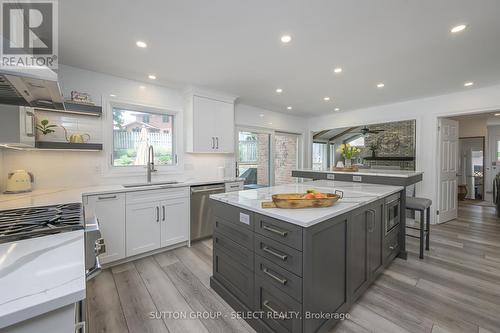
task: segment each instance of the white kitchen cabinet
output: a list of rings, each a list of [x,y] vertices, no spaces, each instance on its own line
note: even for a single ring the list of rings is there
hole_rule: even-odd
[[[186,151],[194,153],[234,153],[234,99],[226,99],[215,97],[209,97],[193,94],[188,97],[185,120],[186,124]]]
[[[126,256],[128,257],[160,248],[180,243],[189,240],[189,191],[186,187],[177,189],[172,189],[143,191],[127,193],[126,199],[127,203],[126,208]]]
[[[106,245],[106,252],[99,257],[101,263],[104,264],[121,259],[125,258],[126,254],[125,239],[125,193],[117,193],[115,194],[108,194],[88,196],[84,198],[85,217],[96,217],[98,221],[100,229]]]
[[[161,246],[163,247],[173,245],[188,240],[189,228],[189,211],[190,207],[188,198],[180,198],[178,199],[174,199],[166,200],[161,202],[162,207],[163,219],[161,226]]]
[[[126,226],[127,230],[126,235],[126,251],[127,257],[157,249],[161,247],[161,228],[160,207],[159,202],[150,202],[148,199],[140,202],[132,203],[127,204],[126,211]]]

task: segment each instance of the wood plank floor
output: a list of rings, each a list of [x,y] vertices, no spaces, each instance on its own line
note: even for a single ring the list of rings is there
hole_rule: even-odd
[[[418,241],[407,237],[409,253],[408,261],[397,259],[349,311],[351,318],[337,325],[331,332],[380,332],[387,333],[422,332],[435,333],[458,332],[475,332],[479,333],[500,332],[500,220],[496,217],[494,207],[464,205],[459,208],[459,218],[431,228],[431,247],[424,260],[418,260]],[[180,248],[108,269],[88,283],[89,332],[138,332],[253,332],[252,328],[242,320],[223,318],[175,319],[168,315],[175,311],[192,313],[208,311],[214,313],[229,313],[230,307],[208,286],[211,273],[211,240],[194,243],[191,248]],[[151,318],[151,314],[158,312],[158,318]]]

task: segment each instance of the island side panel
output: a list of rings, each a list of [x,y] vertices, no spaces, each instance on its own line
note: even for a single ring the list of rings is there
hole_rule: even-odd
[[[329,320],[322,318],[307,318],[308,313],[313,314],[343,312],[348,309],[348,297],[347,293],[348,275],[347,269],[348,247],[348,229],[349,213],[334,218],[304,229],[303,243],[304,247],[303,276],[303,309],[304,315],[303,332],[315,332],[321,329],[322,331],[335,325],[336,320]]]

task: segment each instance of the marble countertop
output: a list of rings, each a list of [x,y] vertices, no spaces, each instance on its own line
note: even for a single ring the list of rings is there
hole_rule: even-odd
[[[216,183],[223,183],[237,181],[244,181],[240,178],[228,178],[222,179],[212,178],[206,179],[188,178],[176,184],[162,184],[138,187],[127,188],[122,185],[106,185],[83,187],[44,189],[38,189],[31,192],[16,194],[0,194],[0,210],[13,209],[25,207],[31,207],[81,202],[83,195],[112,194],[113,193],[143,191],[167,188],[175,188],[186,187]]]
[[[397,177],[408,178],[422,174],[424,173],[419,171],[401,170],[397,170],[375,169],[361,169],[355,172],[343,171],[318,170],[307,169],[297,169],[292,171],[306,172],[323,173],[343,174],[364,175],[370,176],[393,177]]]
[[[308,227],[352,210],[358,207],[362,206],[403,190],[402,186],[394,186],[359,183],[337,181],[321,180],[314,181],[295,184],[282,185],[236,192],[216,194],[210,196],[212,199],[230,204],[248,210],[295,224],[304,227]],[[298,209],[283,209],[275,208],[265,209],[261,208],[262,201],[272,201],[271,195],[279,193],[304,193],[309,189],[315,189],[321,192],[332,193],[336,190],[340,190],[344,192],[344,198],[336,202],[332,207],[322,208]]]
[[[74,231],[0,244],[0,329],[33,317],[76,302],[85,298],[84,235],[84,230]]]

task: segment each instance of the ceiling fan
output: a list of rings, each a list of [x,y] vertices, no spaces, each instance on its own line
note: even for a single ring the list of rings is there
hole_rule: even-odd
[[[382,132],[386,131],[382,129],[370,129],[366,126],[364,126],[364,127],[360,129],[360,131],[363,135],[370,134],[377,134],[381,132]]]

